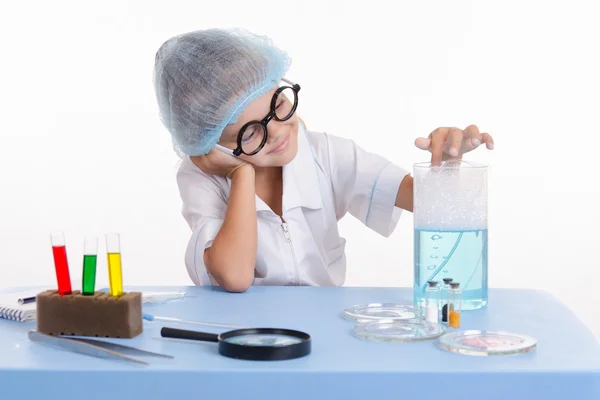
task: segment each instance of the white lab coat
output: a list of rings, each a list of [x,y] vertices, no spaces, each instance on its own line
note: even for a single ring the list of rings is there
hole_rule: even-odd
[[[408,172],[382,157],[365,151],[350,140],[322,133],[307,131],[299,124],[297,156],[283,170],[283,198],[282,205],[284,222],[256,195],[258,246],[253,285],[288,285],[339,286],[344,283],[346,273],[345,240],[339,235],[337,222],[348,212],[368,227],[386,237],[392,233],[403,210],[395,207],[395,199],[401,182]],[[209,275],[204,264],[203,251],[209,247],[219,231],[225,215],[231,182],[228,178],[205,174],[186,158],[178,169],[177,180],[183,205],[181,213],[193,231],[185,255],[185,263],[190,277],[195,285],[217,285]]]

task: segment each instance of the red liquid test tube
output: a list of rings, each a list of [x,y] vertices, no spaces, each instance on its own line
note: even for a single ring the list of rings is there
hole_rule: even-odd
[[[58,232],[50,234],[51,238],[52,249],[55,267],[58,286],[58,291],[60,295],[66,295],[72,293],[70,276],[67,256],[65,239],[63,233]]]

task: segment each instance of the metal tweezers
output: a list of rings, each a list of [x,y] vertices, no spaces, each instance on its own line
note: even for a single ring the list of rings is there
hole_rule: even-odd
[[[69,338],[61,336],[55,336],[49,335],[35,331],[29,331],[28,336],[31,341],[42,343],[55,347],[58,347],[73,352],[103,358],[116,359],[125,360],[142,364],[149,365],[144,361],[130,355],[144,355],[168,358],[175,358],[169,355],[151,352],[128,346],[120,345],[99,340],[78,338]],[[129,355],[124,353],[130,353]]]

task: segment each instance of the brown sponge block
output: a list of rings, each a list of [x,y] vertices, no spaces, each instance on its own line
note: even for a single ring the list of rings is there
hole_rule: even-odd
[[[71,294],[61,296],[56,290],[50,290],[39,293],[36,297],[37,331],[51,335],[68,335],[102,337],[123,338],[132,338],[143,332],[142,305],[142,297],[140,292],[130,292],[118,297],[112,296],[108,293],[102,292],[96,292],[92,295],[82,295],[79,291],[75,291]]]

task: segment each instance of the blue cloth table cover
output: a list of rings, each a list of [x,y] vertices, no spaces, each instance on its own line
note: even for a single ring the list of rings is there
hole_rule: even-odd
[[[542,291],[514,289],[490,289],[488,308],[462,312],[461,329],[499,330],[529,335],[539,340],[535,352],[515,356],[481,357],[462,355],[441,350],[435,341],[415,343],[380,343],[357,338],[352,333],[354,322],[343,319],[343,310],[351,305],[378,302],[412,303],[412,290],[407,288],[311,287],[251,287],[246,293],[227,293],[215,287],[133,287],[126,290],[155,291],[186,291],[186,299],[160,304],[143,304],[144,311],[154,315],[262,327],[290,328],[307,332],[312,336],[312,353],[305,358],[272,362],[229,359],[218,354],[217,344],[160,338],[160,329],[165,326],[219,333],[228,329],[157,321],[144,321],[144,333],[133,339],[109,339],[114,342],[172,355],[175,359],[143,358],[152,364],[147,366],[71,353],[29,341],[26,333],[35,327],[35,322],[22,323],[0,319],[0,399],[65,399],[65,391],[70,391],[69,399],[212,399],[370,399],[508,399],[513,400],[600,399],[600,343],[575,314],[551,295]]]

